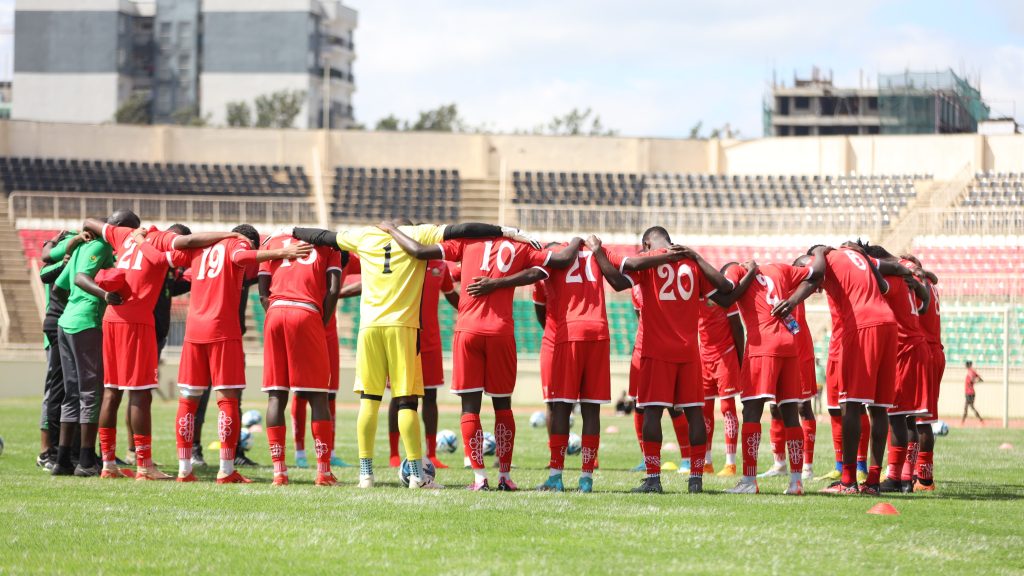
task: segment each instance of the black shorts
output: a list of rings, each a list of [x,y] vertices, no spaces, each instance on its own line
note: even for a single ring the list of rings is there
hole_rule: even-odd
[[[973,394],[969,394],[965,396],[966,400],[966,403],[970,405],[974,403],[976,395]]]

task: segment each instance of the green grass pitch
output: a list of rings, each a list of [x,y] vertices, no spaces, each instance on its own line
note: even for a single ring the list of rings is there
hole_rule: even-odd
[[[734,496],[721,493],[735,481],[707,477],[704,495],[685,495],[685,477],[666,472],[664,496],[627,494],[641,476],[627,470],[640,460],[629,418],[606,416],[602,426],[615,425],[621,432],[603,436],[594,494],[545,494],[529,491],[546,477],[547,448],[544,430],[529,427],[527,413],[519,412],[514,478],[525,491],[518,493],[470,493],[462,489],[471,477],[461,466],[462,450],[442,457],[453,468],[440,471],[437,479],[450,488],[436,493],[403,489],[387,463],[386,420],[383,413],[377,449],[380,487],[368,492],[355,489],[356,470],[340,469],[341,488],[314,488],[312,471],[291,469],[292,486],[271,487],[269,468],[245,471],[257,481],[249,486],[212,484],[213,469],[203,472],[203,482],[190,485],[50,477],[33,465],[38,446],[38,402],[0,401],[0,433],[7,444],[0,461],[0,574],[306,574],[386,573],[405,574],[656,574],[660,573],[753,574],[1024,574],[1024,430],[956,430],[939,439],[935,462],[939,492],[884,498],[899,510],[900,516],[877,516],[864,513],[881,498],[820,496],[812,492],[822,485],[808,482],[809,496],[782,497],[785,480],[761,481],[763,495]],[[165,471],[174,474],[173,403],[155,403],[155,456]],[[354,462],[354,411],[339,412],[339,454]],[[815,466],[820,474],[831,466],[831,445],[827,421],[819,424]],[[261,463],[270,463],[264,435],[260,435],[251,456]],[[579,456],[567,458],[566,485],[575,487]],[[458,415],[449,410],[441,414],[441,427],[458,431]],[[721,421],[716,431],[715,466],[723,464]],[[770,462],[766,432],[761,451],[763,468]],[[254,396],[243,408],[265,408]],[[207,423],[204,441],[209,442],[213,428]],[[122,429],[118,442],[122,453],[126,440]],[[1013,443],[1013,450],[998,449],[1003,442]]]

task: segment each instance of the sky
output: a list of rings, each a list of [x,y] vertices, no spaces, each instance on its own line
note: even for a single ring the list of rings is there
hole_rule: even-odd
[[[1024,2],[1017,0],[860,0],[856,1],[738,0],[636,0],[629,2],[598,0],[521,0],[506,2],[459,0],[345,0],[359,12],[354,70],[357,91],[353,102],[358,120],[371,128],[378,119],[393,113],[402,118],[415,118],[418,111],[454,102],[469,124],[504,131],[533,128],[575,108],[592,108],[607,126],[629,136],[684,137],[698,121],[707,129],[729,124],[744,137],[762,136],[762,100],[773,79],[792,85],[794,74],[807,78],[814,66],[833,74],[837,86],[875,85],[878,73],[951,69],[975,80],[997,115],[1013,115],[1024,123]],[[0,75],[10,73],[10,33],[0,33]],[[10,26],[13,0],[0,0],[0,30]]]

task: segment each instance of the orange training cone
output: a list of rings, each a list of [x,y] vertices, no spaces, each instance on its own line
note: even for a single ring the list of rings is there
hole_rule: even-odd
[[[898,515],[900,514],[890,503],[886,502],[882,502],[877,504],[870,508],[867,512],[868,514],[883,515]]]

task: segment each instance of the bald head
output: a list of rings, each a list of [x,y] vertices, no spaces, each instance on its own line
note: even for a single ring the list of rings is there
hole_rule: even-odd
[[[138,228],[141,224],[141,220],[133,211],[126,209],[120,209],[111,214],[111,216],[107,219],[107,223],[114,226],[134,228]]]

